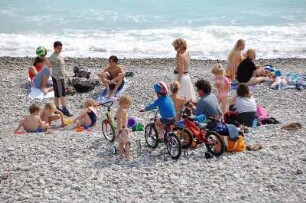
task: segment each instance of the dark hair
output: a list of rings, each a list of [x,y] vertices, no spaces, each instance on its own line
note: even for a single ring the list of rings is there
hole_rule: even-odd
[[[209,81],[202,79],[198,80],[195,84],[196,88],[199,90],[203,90],[204,93],[208,95],[209,94],[211,93],[211,85]]]
[[[34,61],[33,66],[36,66],[38,62],[39,63],[40,63],[44,61],[44,59],[40,57],[36,57]]]
[[[54,44],[54,48],[59,47],[57,46],[62,46],[62,43],[59,41],[55,41]]]
[[[37,104],[33,104],[29,107],[29,111],[31,115],[32,114],[40,110],[40,108]]]
[[[251,94],[250,94],[248,86],[244,84],[240,84],[237,89],[237,96],[240,97],[247,97],[247,98],[251,97]]]
[[[109,62],[114,61],[112,62],[118,63],[118,59],[117,56],[112,55],[112,56],[109,57]]]

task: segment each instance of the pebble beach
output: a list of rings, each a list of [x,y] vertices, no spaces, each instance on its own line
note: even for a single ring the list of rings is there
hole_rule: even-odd
[[[99,122],[90,132],[77,132],[69,128],[54,127],[51,134],[42,133],[17,135],[13,133],[21,119],[28,114],[28,106],[35,102],[43,107],[44,103],[54,101],[50,99],[36,101],[28,99],[29,83],[27,79],[27,69],[33,62],[33,58],[23,57],[0,57],[0,90],[1,94],[0,103],[0,202],[191,202],[306,202],[306,90],[272,90],[264,83],[257,85],[252,91],[256,101],[267,109],[270,115],[282,123],[274,125],[266,125],[251,129],[245,135],[246,144],[260,142],[264,148],[258,151],[247,151],[240,153],[225,153],[220,157],[205,159],[206,146],[199,146],[194,150],[185,150],[179,160],[172,160],[167,153],[165,146],[160,144],[155,151],[147,147],[142,132],[133,133],[132,141],[140,141],[142,147],[140,152],[133,151],[133,161],[119,160],[112,152],[112,145],[103,136],[101,130],[101,122],[105,109],[99,109]],[[129,87],[125,93],[131,95],[133,102],[128,114],[145,124],[149,121],[150,113],[141,113],[137,111],[156,99],[152,85],[161,80],[167,83],[173,81],[174,59],[151,58],[149,59],[120,59],[119,63],[128,71],[134,72],[134,76],[129,78]],[[306,75],[306,59],[295,58],[255,60],[257,64],[272,64],[284,73],[293,72]],[[73,76],[73,67],[77,66],[92,72],[92,78],[97,79],[96,73],[107,64],[107,59],[91,58],[65,58],[67,73]],[[210,70],[217,62],[226,63],[221,60],[192,60],[189,73],[194,83],[198,79],[214,80]],[[97,96],[103,87],[99,85],[92,92],[67,96],[69,110],[77,116],[85,99]],[[281,126],[293,122],[302,123],[303,129],[291,131],[281,129]],[[236,94],[233,89],[231,95]]]

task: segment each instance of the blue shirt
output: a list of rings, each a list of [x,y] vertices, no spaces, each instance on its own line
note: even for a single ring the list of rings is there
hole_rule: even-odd
[[[211,93],[210,94],[203,97],[201,97],[196,106],[195,113],[197,115],[205,114],[207,118],[211,116],[221,116],[222,114],[216,97],[215,94]]]
[[[154,102],[150,104],[145,108],[147,111],[152,110],[157,107],[159,108],[160,114],[162,119],[166,119],[175,118],[176,116],[176,114],[174,104],[172,100],[169,96],[161,96]]]

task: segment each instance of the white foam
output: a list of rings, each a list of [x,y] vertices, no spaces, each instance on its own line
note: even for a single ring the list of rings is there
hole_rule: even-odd
[[[113,31],[87,31],[65,30],[63,34],[48,34],[48,35],[36,33],[16,34],[0,34],[0,56],[35,56],[35,51],[38,46],[42,45],[46,47],[51,54],[52,50],[52,45],[55,40],[59,40],[63,42],[64,48],[63,53],[65,56],[78,57],[108,57],[112,54],[118,55],[121,58],[125,57],[129,58],[164,57],[175,57],[175,52],[171,44],[174,39],[178,37],[182,37],[186,39],[188,44],[188,48],[193,58],[206,59],[225,59],[228,53],[235,43],[237,39],[242,38],[246,40],[246,48],[253,48],[257,49],[259,58],[305,57],[306,43],[304,39],[306,35],[306,24],[291,26],[248,26],[244,27],[234,26],[210,26],[194,28],[180,27],[164,29],[152,29]]]

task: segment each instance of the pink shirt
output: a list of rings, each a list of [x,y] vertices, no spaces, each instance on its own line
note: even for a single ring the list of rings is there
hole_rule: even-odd
[[[230,86],[230,82],[228,78],[224,76],[221,77],[223,78],[219,78],[221,79],[215,77],[214,80],[214,84],[220,87],[217,87],[217,96],[220,97],[227,97],[228,95],[229,90],[230,88],[228,89],[225,87]]]

